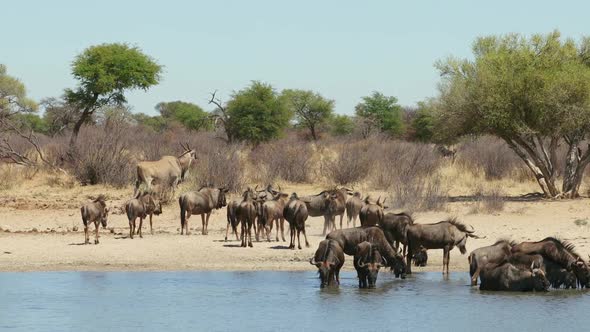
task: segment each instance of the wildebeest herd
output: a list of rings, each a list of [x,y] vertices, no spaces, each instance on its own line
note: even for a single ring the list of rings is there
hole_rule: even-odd
[[[207,235],[209,218],[213,210],[227,207],[227,224],[225,238],[227,242],[230,228],[243,247],[252,247],[252,227],[257,242],[264,236],[270,243],[273,227],[276,227],[275,240],[279,242],[279,231],[284,242],[284,220],[289,224],[290,238],[289,248],[294,249],[297,236],[297,248],[301,249],[300,233],[303,233],[306,247],[310,247],[304,226],[308,217],[324,217],[323,233],[325,237],[309,262],[317,267],[322,287],[340,284],[339,273],[345,261],[345,255],[352,256],[360,288],[375,288],[380,267],[389,267],[397,278],[405,279],[411,272],[412,263],[417,266],[426,266],[428,258],[427,249],[443,249],[443,274],[449,274],[450,251],[457,246],[462,254],[467,253],[466,244],[468,237],[479,238],[471,227],[452,219],[430,224],[414,223],[411,215],[404,213],[385,213],[385,199],[378,198],[375,202],[369,195],[363,199],[360,193],[346,188],[333,188],[314,195],[300,197],[295,192],[290,195],[269,185],[262,190],[248,187],[239,200],[226,201],[227,189],[208,186],[181,194],[179,200],[181,226],[180,234],[189,234],[188,222],[191,215],[202,215],[202,235]],[[587,262],[577,255],[571,243],[549,237],[540,241],[518,243],[502,239],[492,245],[474,250],[468,255],[471,283],[474,287],[480,280],[480,289],[508,291],[545,291],[551,288],[590,288],[590,269]],[[142,237],[142,221],[149,216],[152,235],[152,217],[163,212],[159,197],[149,189],[156,185],[167,184],[173,188],[186,178],[191,162],[197,157],[186,144],[184,153],[180,157],[167,156],[156,162],[143,162],[138,164],[138,176],[134,198],[125,203],[125,211],[129,221],[129,239],[136,234]],[[106,227],[109,210],[106,205],[103,195],[80,208],[85,229],[85,244],[89,243],[88,224],[95,223],[95,244],[99,243],[98,224]],[[348,227],[352,223],[353,228],[343,228],[343,218],[346,211]],[[340,216],[340,230],[336,226],[336,216]],[[143,182],[148,190],[138,190]],[[360,226],[356,227],[357,216],[360,220]]]

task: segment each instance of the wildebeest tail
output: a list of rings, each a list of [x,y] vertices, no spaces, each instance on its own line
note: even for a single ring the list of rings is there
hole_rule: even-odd
[[[181,230],[185,229],[184,228],[185,223],[186,219],[186,209],[184,203],[183,196],[179,197],[180,212],[181,226]]]
[[[474,254],[472,252],[468,257],[469,266],[470,270],[470,276],[472,276],[474,275],[476,270],[477,270],[477,263],[474,257],[473,258]]]

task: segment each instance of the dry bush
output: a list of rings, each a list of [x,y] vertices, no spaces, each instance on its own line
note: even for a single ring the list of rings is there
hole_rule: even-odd
[[[357,143],[343,144],[335,148],[336,157],[324,160],[321,165],[321,174],[331,182],[338,185],[344,185],[362,182],[366,179],[372,166],[371,153],[371,144],[367,141],[363,141]]]
[[[373,186],[380,189],[388,189],[394,186],[409,185],[416,180],[421,178],[425,178],[436,173],[440,165],[440,158],[430,145],[397,141],[386,141],[373,144],[370,154],[375,167],[371,181]]]
[[[492,188],[486,189],[480,184],[474,188],[473,196],[475,203],[472,207],[469,212],[471,214],[475,214],[483,212],[490,214],[496,213],[504,210],[505,204],[505,194],[501,187],[497,186],[493,186]]]
[[[478,139],[464,143],[458,148],[458,154],[457,163],[474,174],[476,174],[482,171],[488,180],[493,180],[507,178],[514,176],[519,180],[530,179],[531,174],[522,161],[502,140],[490,136],[486,136]]]
[[[254,165],[252,178],[261,183],[271,183],[278,179],[295,183],[308,183],[312,177],[312,160],[314,153],[311,143],[300,140],[292,137],[269,143],[263,144],[257,147],[250,153],[249,158],[252,165]]]
[[[20,181],[20,173],[16,166],[12,165],[3,165],[0,168],[0,191],[10,190],[17,186]]]
[[[412,211],[441,210],[448,200],[448,190],[444,188],[442,178],[438,171],[441,159],[431,146],[426,144],[395,141],[373,142],[369,155],[373,158],[374,167],[371,180],[372,185],[377,188],[389,190],[391,194],[391,207]]]
[[[75,177],[83,184],[108,184],[117,187],[122,187],[131,184],[135,178],[135,164],[133,156],[131,152],[131,145],[133,132],[128,124],[118,121],[108,121],[104,126],[90,127],[85,127],[80,133],[78,140],[77,149],[72,171]]]
[[[233,192],[240,192],[244,186],[244,174],[245,166],[241,156],[241,147],[238,145],[227,145],[221,141],[213,139],[206,144],[200,145],[201,152],[199,155],[204,157],[197,160],[196,164],[189,174],[190,179],[189,183],[195,188],[203,186],[215,186],[220,187],[224,186]]]

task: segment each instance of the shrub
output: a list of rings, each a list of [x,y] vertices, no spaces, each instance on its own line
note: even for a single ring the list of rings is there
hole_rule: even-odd
[[[334,158],[330,158],[323,161],[321,167],[321,173],[330,181],[339,185],[344,185],[361,182],[368,176],[371,167],[370,152],[370,143],[367,141],[357,143],[345,144],[339,146],[335,149],[336,155]]]
[[[130,131],[129,125],[119,122],[112,122],[108,121],[104,126],[98,127],[85,127],[78,138],[78,147],[73,166],[73,173],[78,180],[83,184],[108,184],[118,187],[122,187],[131,184],[135,177],[134,171],[136,165],[130,150],[130,140],[126,134]]]
[[[507,178],[518,169],[526,168],[521,159],[502,141],[493,137],[487,136],[462,144],[458,150],[458,156],[457,160],[458,164],[476,174],[481,170],[485,175],[486,179],[493,180]],[[527,173],[528,169],[517,171]]]
[[[251,177],[263,183],[271,183],[278,179],[296,183],[308,183],[311,179],[312,160],[314,152],[311,143],[291,138],[287,138],[275,142],[260,145],[253,150],[250,154],[250,161],[254,166],[252,170],[255,173]]]
[[[191,184],[195,187],[207,186],[226,187],[233,192],[238,192],[242,190],[244,186],[244,174],[245,166],[241,156],[239,145],[227,145],[218,140],[216,141],[211,141],[206,145],[201,145],[199,155],[203,157],[198,159],[194,168],[189,174]]]

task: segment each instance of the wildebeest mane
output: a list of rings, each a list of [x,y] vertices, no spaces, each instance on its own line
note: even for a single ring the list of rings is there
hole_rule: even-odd
[[[466,225],[458,221],[456,217],[452,217],[437,223],[435,224],[445,223],[449,223],[453,225],[458,229],[463,232],[467,233],[471,233],[470,234],[474,232],[472,229],[468,229]]]
[[[511,247],[516,245],[517,243],[516,241],[508,239],[509,238],[500,238],[492,245],[494,246],[502,243],[506,243],[510,245]]]
[[[575,248],[575,246],[571,243],[567,241],[558,239],[559,238],[553,237],[548,237],[540,241],[541,242],[549,241],[554,243],[558,248],[568,252],[570,254],[575,258],[579,258],[580,257],[578,253],[576,253]]]

